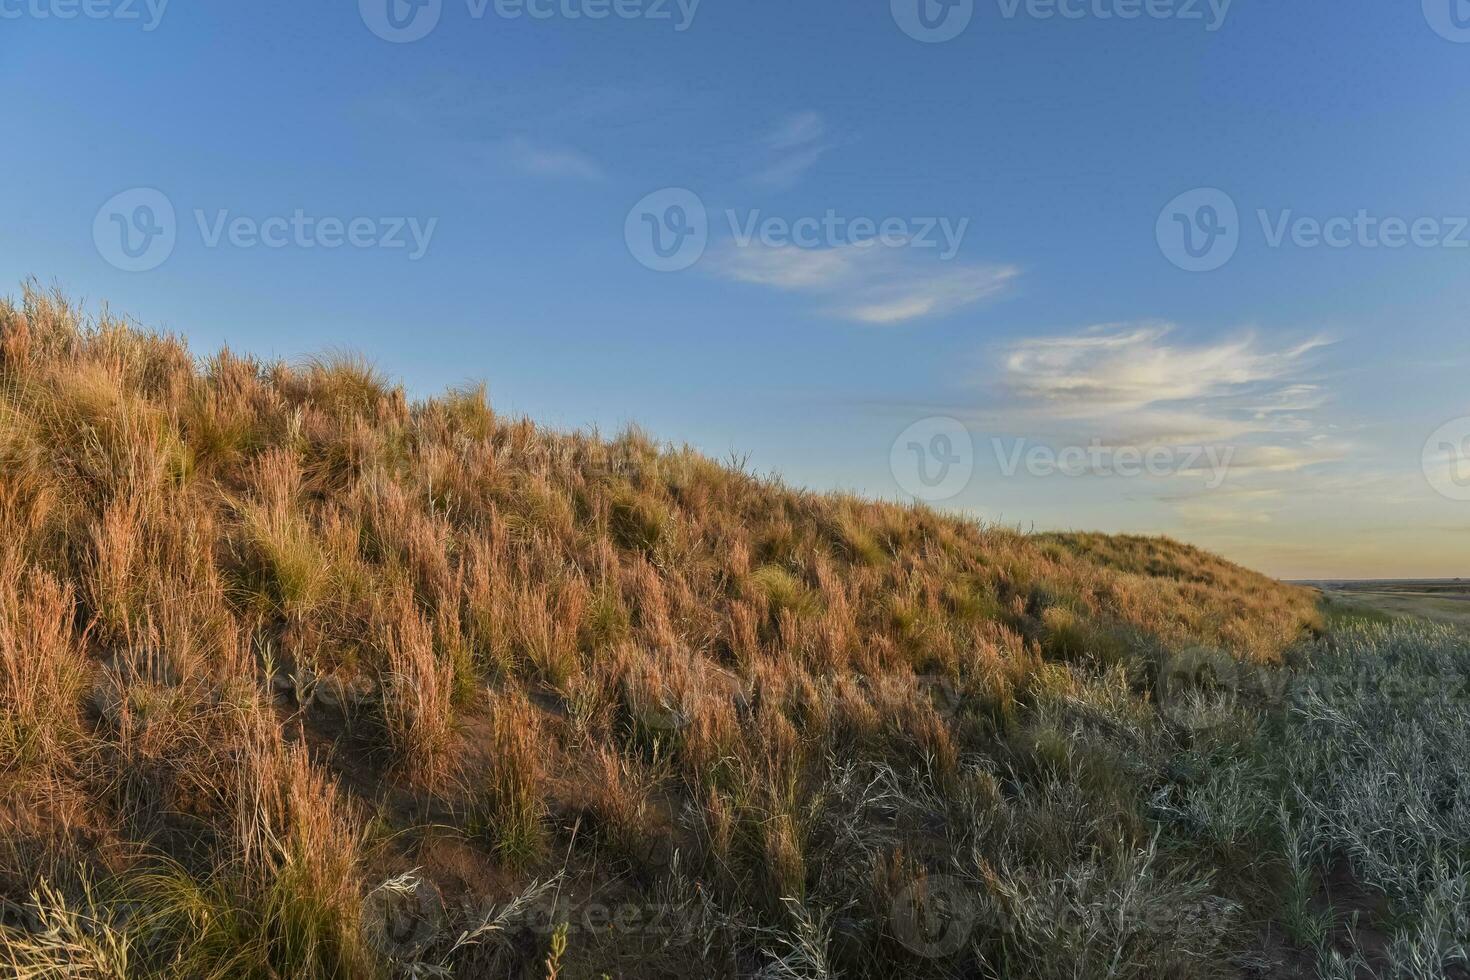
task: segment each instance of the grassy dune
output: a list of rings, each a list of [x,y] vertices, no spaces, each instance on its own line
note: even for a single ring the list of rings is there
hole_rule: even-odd
[[[1354,866],[1353,838],[1310,793],[1334,793],[1324,765],[1274,752],[1297,710],[1241,684],[1184,684],[1170,665],[1203,650],[1255,678],[1308,669],[1324,640],[1313,596],[1166,539],[1019,534],[904,506],[805,492],[640,435],[559,434],[494,412],[476,387],[413,403],[372,368],[347,356],[281,365],[223,352],[198,360],[179,341],[106,320],[85,326],[60,297],[32,292],[0,313],[0,971],[26,976],[1029,977],[1240,977],[1261,964],[1378,962],[1387,952],[1354,949],[1315,904],[1344,860],[1354,881],[1402,911],[1429,893],[1392,877],[1392,854]],[[1458,822],[1422,838],[1416,860],[1445,862]],[[1452,957],[1454,944],[1404,946]],[[1437,907],[1464,910],[1443,885]]]

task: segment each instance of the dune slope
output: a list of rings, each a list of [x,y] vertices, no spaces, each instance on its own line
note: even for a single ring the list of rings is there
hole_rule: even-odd
[[[0,891],[0,946],[14,963],[85,962],[131,976],[547,975],[720,976],[1063,974],[1064,939],[1026,931],[1027,908],[1097,901],[1133,880],[1169,942],[1129,946],[1144,975],[1210,976],[1235,934],[1194,914],[1221,896],[1189,860],[1161,851],[1146,814],[1169,724],[1155,709],[1160,658],[1196,645],[1267,665],[1317,625],[1313,596],[1170,540],[1022,534],[906,506],[808,492],[640,435],[559,434],[495,412],[477,387],[414,403],[373,368],[348,356],[270,364],[225,351],[197,360],[180,341],[106,319],[86,326],[61,298],[32,291],[0,314]]]

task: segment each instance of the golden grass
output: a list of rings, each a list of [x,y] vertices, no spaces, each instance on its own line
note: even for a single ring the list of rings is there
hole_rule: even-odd
[[[363,946],[358,930],[368,835],[382,841],[371,859],[399,869],[432,862],[415,849],[424,823],[469,813],[482,880],[534,871],[555,859],[662,881],[673,849],[697,863],[716,893],[769,922],[789,914],[822,873],[822,793],[837,760],[878,759],[929,773],[939,786],[965,786],[964,759],[1011,753],[1050,688],[1049,669],[1116,670],[1145,695],[1157,651],[1204,643],[1268,664],[1315,621],[1311,596],[1169,540],[1028,535],[898,505],[800,492],[630,432],[610,441],[497,416],[476,387],[415,404],[366,362],[340,355],[287,366],[225,351],[197,362],[180,341],[105,319],[88,325],[61,297],[31,290],[0,314],[0,781],[47,790],[25,796],[42,819],[75,798],[90,801],[85,838],[67,855],[156,906],[152,948],[99,945],[84,955],[146,963],[146,973],[355,976],[386,969],[392,955]],[[29,849],[0,851],[0,886],[20,905],[40,894],[54,916],[82,916],[89,895],[58,893]],[[359,706],[296,699],[306,674],[362,681]]]

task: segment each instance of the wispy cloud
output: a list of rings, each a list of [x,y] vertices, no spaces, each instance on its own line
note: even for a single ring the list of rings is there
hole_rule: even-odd
[[[1017,267],[993,265],[968,265],[946,268],[934,273],[901,275],[888,282],[875,282],[856,292],[850,301],[832,308],[835,315],[865,323],[882,325],[902,323],[910,320],[947,314],[997,296],[1004,292],[1019,274]]]
[[[834,145],[828,136],[828,125],[819,113],[807,111],[790,116],[781,122],[777,128],[762,139],[758,155],[760,159],[756,171],[748,178],[753,185],[772,189],[786,189],[795,185],[821,158]]]
[[[786,291],[801,292],[827,297],[826,314],[866,324],[889,325],[950,313],[1003,293],[1020,272],[1014,266],[946,263],[937,268],[917,260],[908,250],[870,242],[809,250],[791,245],[774,246],[754,242],[745,246],[732,245],[714,255],[715,269],[725,278]]]
[[[1267,348],[1252,334],[1195,345],[1170,342],[1175,329],[1167,323],[1100,325],[1073,335],[1028,339],[1013,344],[1003,354],[999,386],[1008,397],[1012,418],[1031,424],[1053,423],[1056,429],[1141,446],[1231,443],[1236,449],[1233,468],[1283,472],[1339,458],[1344,448],[1314,414],[1327,403],[1328,394],[1310,375],[1310,355],[1329,342],[1319,336],[1282,347]]]
[[[1252,335],[1214,344],[1182,347],[1165,341],[1172,328],[1166,324],[1097,326],[1077,336],[1026,340],[1013,346],[1005,358],[1006,385],[1020,397],[1051,406],[1059,415],[1086,416],[1139,409],[1160,404],[1261,391],[1259,414],[1269,415],[1311,403],[1316,387],[1302,382],[1279,384],[1301,370],[1303,356],[1327,342],[1319,337],[1281,350],[1263,350]],[[1276,382],[1274,389],[1261,387]]]
[[[1191,498],[1179,503],[1175,508],[1176,514],[1192,525],[1243,526],[1272,524],[1274,515],[1267,511],[1249,509],[1207,499]]]
[[[828,248],[803,249],[793,245],[772,246],[754,242],[745,246],[733,244],[715,256],[720,273],[730,279],[784,290],[807,291],[824,291],[839,288],[855,278],[860,268],[873,265],[880,257],[876,247],[854,245]]]
[[[1199,467],[1182,466],[1167,476],[1172,490],[1156,495],[1186,526],[1261,525],[1290,500],[1312,469],[1344,460],[1353,448],[1322,414],[1331,397],[1314,374],[1314,353],[1330,342],[1320,336],[1282,345],[1268,345],[1250,333],[1194,344],[1179,341],[1171,324],[1151,323],[1101,325],[1068,335],[1023,339],[1002,349],[990,385],[996,404],[984,424],[1056,445],[1098,445],[1179,451],[1192,447],[1215,447],[1228,463],[1227,483],[1209,483]]]
[[[655,145],[707,109],[697,96],[667,85],[610,85],[593,87],[562,85],[504,87],[461,77],[435,77],[371,97],[365,105],[383,121],[437,152],[433,162],[459,180],[482,182],[487,165],[501,174],[549,179],[595,181],[619,176],[620,149],[632,145]],[[682,145],[667,148],[671,164],[688,169],[703,162],[702,150]]]
[[[508,168],[523,174],[541,178],[601,181],[606,179],[606,174],[600,165],[589,156],[574,149],[540,143],[522,136],[512,136],[490,143],[490,155],[495,161]]]

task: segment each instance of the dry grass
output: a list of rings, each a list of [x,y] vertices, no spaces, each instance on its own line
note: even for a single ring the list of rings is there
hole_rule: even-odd
[[[385,950],[358,922],[373,880],[429,881],[447,906],[419,912],[430,931],[419,976],[482,955],[452,938],[485,918],[462,907],[514,896],[531,877],[564,872],[588,895],[648,906],[659,895],[702,916],[698,929],[562,931],[558,946],[529,925],[495,945],[495,956],[580,977],[632,955],[643,975],[756,974],[959,975],[1007,962],[1012,976],[1073,976],[1126,955],[1145,965],[1115,975],[1183,975],[1223,949],[1225,931],[1193,930],[1190,950],[1171,953],[1097,915],[1112,898],[1150,908],[1208,893],[1207,875],[1154,845],[1145,817],[1149,772],[1123,730],[1165,737],[1148,701],[1162,656],[1201,643],[1268,665],[1317,622],[1312,597],[1168,540],[1025,535],[903,506],[800,492],[629,431],[610,441],[498,416],[473,387],[415,404],[368,364],[342,355],[288,366],[225,352],[198,362],[179,341],[105,319],[88,324],[60,297],[31,291],[0,314],[0,756],[9,844],[0,852],[0,896],[29,915],[0,920],[0,952],[15,969],[93,960],[130,975],[358,976],[405,970],[403,947]],[[944,874],[1015,906],[1020,932],[976,937],[941,956],[916,955],[889,922],[895,895]]]

